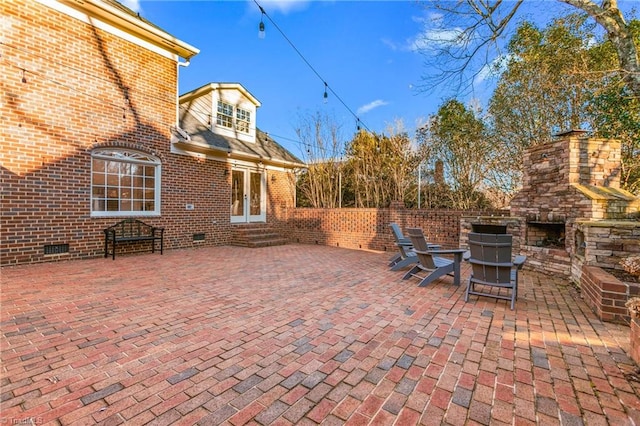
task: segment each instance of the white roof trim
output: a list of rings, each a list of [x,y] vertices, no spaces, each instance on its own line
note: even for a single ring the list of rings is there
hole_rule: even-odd
[[[37,0],[38,2],[67,15],[89,24],[167,57],[171,58],[177,61],[178,57],[189,59],[199,53],[198,49],[143,21],[100,0]]]

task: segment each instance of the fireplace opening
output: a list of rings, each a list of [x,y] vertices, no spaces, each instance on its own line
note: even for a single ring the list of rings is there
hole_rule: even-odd
[[[532,246],[552,248],[565,248],[565,222],[527,222],[526,244]]]
[[[507,225],[483,224],[471,224],[472,232],[476,233],[497,234],[507,234]]]

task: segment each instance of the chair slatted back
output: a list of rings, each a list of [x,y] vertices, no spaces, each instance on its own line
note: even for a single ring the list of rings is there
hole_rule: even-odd
[[[396,243],[399,243],[405,240],[406,240],[398,224],[396,223],[391,223],[390,226],[395,239]]]
[[[472,266],[472,274],[475,279],[491,283],[502,284],[507,284],[511,281],[512,259],[512,235],[508,234],[491,234],[469,233],[470,262]]]
[[[427,242],[421,228],[407,228],[407,234],[412,243],[417,255],[420,262],[425,268],[432,269],[436,269],[437,267],[433,259],[432,255],[419,252],[426,252],[429,250]]]
[[[390,226],[392,230],[397,247],[403,258],[409,257],[408,251],[409,252],[410,247],[407,246],[408,239],[403,235],[401,230],[399,226],[395,223],[391,223]]]

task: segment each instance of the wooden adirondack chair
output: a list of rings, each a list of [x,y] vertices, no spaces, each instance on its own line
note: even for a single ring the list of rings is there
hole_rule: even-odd
[[[398,251],[396,254],[389,259],[389,265],[392,270],[396,271],[416,262],[417,262],[417,258],[413,250],[412,242],[408,238],[404,236],[398,224],[392,222],[390,225]]]
[[[511,310],[513,310],[517,299],[518,273],[526,260],[526,256],[516,256],[512,261],[512,235],[506,234],[495,234],[469,233],[469,261],[472,267],[472,271],[470,276],[465,294],[465,300],[467,302],[470,294],[508,300],[511,300]],[[508,289],[507,295],[500,289]],[[500,288],[496,292],[495,287]]]
[[[407,228],[407,234],[413,245],[418,262],[415,266],[404,275],[403,279],[408,279],[412,277],[417,277],[421,279],[419,286],[423,287],[445,275],[453,275],[455,285],[460,285],[460,266],[463,254],[467,250],[461,249],[444,250],[430,247],[425,238],[422,229],[418,228]],[[453,260],[442,257],[442,255],[453,255]]]

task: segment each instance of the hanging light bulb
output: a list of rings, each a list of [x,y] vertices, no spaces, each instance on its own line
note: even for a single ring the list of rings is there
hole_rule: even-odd
[[[326,82],[324,82],[325,90],[324,88],[323,101],[326,104],[328,101],[328,97],[327,88],[328,86]]]
[[[360,131],[361,129],[360,122],[359,118],[357,118],[357,131]]]
[[[264,39],[266,35],[265,32],[265,25],[263,21],[263,18],[265,14],[265,13],[261,6],[260,8],[261,12],[261,20],[259,24],[259,29],[258,36],[260,39]]]
[[[25,69],[22,69],[22,80],[21,78],[22,83],[27,83],[27,81],[25,73]]]

